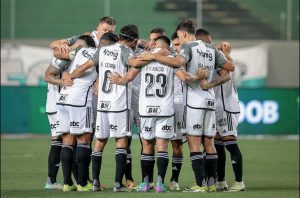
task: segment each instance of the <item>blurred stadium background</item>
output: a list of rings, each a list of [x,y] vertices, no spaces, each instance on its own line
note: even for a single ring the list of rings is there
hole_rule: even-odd
[[[42,189],[46,178],[47,162],[50,138],[50,131],[45,109],[47,86],[43,79],[44,72],[50,62],[52,55],[49,45],[52,40],[71,36],[94,30],[100,17],[107,15],[115,16],[117,23],[117,34],[122,26],[130,23],[138,25],[141,38],[148,39],[149,31],[156,27],[164,27],[170,37],[178,22],[184,18],[192,18],[198,26],[210,30],[214,43],[227,40],[233,44],[232,55],[236,65],[236,77],[241,106],[239,134],[262,138],[263,140],[241,139],[239,144],[244,156],[245,179],[247,190],[242,197],[271,197],[299,197],[299,28],[299,0],[83,0],[1,0],[1,196],[6,197],[95,197],[99,194],[88,193],[83,195],[79,193],[46,192]],[[113,142],[110,141],[104,157],[101,176],[103,182],[109,187],[113,186],[114,153]],[[193,177],[189,161],[187,144],[184,144],[184,162],[180,180],[182,186],[189,185]],[[139,161],[140,141],[133,141],[133,174],[138,183],[140,172]],[[228,198],[240,197],[242,194],[212,193],[203,196]],[[229,157],[227,156],[227,180],[232,182],[233,178]],[[194,194],[171,193],[163,197],[194,197]],[[42,138],[12,139],[11,137],[22,137],[31,134]],[[100,194],[105,197],[111,196],[111,189]],[[139,193],[129,193],[130,197],[140,197]],[[153,197],[153,193],[145,193],[144,197]],[[124,194],[113,194],[114,197],[124,197]],[[278,137],[296,140],[284,140]],[[60,172],[59,181],[63,180]],[[170,176],[169,170],[166,177]]]
[[[149,31],[156,27],[164,27],[170,37],[180,19],[189,18],[194,20],[198,27],[206,28],[211,32],[214,43],[225,40],[232,42],[233,46],[232,54],[236,64],[236,80],[238,85],[242,111],[240,118],[239,134],[278,134],[282,135],[299,133],[299,7],[299,0],[151,0],[89,0],[85,1],[77,0],[54,0],[50,1],[28,0],[1,0],[1,129],[1,133],[22,133],[49,134],[49,128],[47,118],[45,114],[46,84],[43,80],[43,74],[51,59],[52,54],[48,46],[53,39],[64,38],[94,30],[100,17],[107,15],[115,16],[117,23],[117,33],[122,26],[130,23],[138,25],[140,32],[141,38],[148,39]]]

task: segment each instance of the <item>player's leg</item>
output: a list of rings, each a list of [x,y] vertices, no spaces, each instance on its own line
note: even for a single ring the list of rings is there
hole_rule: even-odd
[[[234,114],[225,112],[227,113],[227,122],[228,130],[226,135],[223,134],[223,137],[222,137],[225,147],[230,153],[232,165],[235,176],[235,181],[233,185],[228,188],[228,191],[243,191],[245,190],[245,186],[243,180],[243,161],[242,154],[239,148],[237,141],[237,134],[238,118],[238,114]]]
[[[100,178],[100,174],[102,162],[102,157],[104,149],[105,146],[109,137],[109,127],[108,114],[106,113],[101,112],[97,112],[96,124],[96,128],[95,135],[96,139],[92,154],[92,165],[93,185],[93,191],[98,191],[103,190],[101,185]]]
[[[227,181],[226,183],[225,176],[226,157],[224,142],[223,144],[222,138],[219,133],[221,132],[217,132],[214,138],[214,144],[218,155],[217,172],[216,186],[216,190],[219,191],[227,190],[228,188]],[[217,126],[217,131],[219,131],[218,128]]]
[[[140,192],[144,192],[149,191],[151,187],[150,184],[153,183],[153,173],[155,161],[154,138],[155,138],[154,133],[154,118],[141,118],[141,129],[140,138],[142,146],[141,154],[140,159],[141,168],[142,176],[142,183],[137,186],[137,191]]]
[[[108,116],[109,121],[110,125],[110,137],[114,137],[116,140],[115,139],[116,147],[115,158],[116,162],[115,177],[114,192],[121,192],[128,191],[128,189],[123,185],[122,181],[125,174],[127,157],[128,139],[128,137],[131,137],[132,133],[130,127],[129,119],[129,115],[127,111],[123,111],[125,112],[113,113],[109,113]]]
[[[205,110],[205,114],[203,118],[204,122],[203,128],[204,138],[204,147],[206,154],[206,158],[207,180],[207,188],[209,192],[213,192],[216,191],[215,182],[216,175],[217,173],[217,169],[218,155],[216,149],[214,145],[214,137],[216,133],[216,121],[215,112],[210,110]]]
[[[56,114],[48,114],[48,118],[50,126],[52,139],[51,140],[51,145],[48,157],[48,177],[45,185],[45,189],[51,190],[52,189],[61,189],[62,185],[56,181],[57,175],[59,169],[60,163],[60,154],[62,146],[62,135],[57,133],[56,130],[59,124],[58,120],[57,122]]]
[[[187,139],[190,152],[190,158],[196,182],[196,184],[189,187],[186,187],[183,192],[205,192],[206,186],[205,187],[204,168],[204,163],[203,154],[201,151],[201,138],[203,131],[202,132],[203,120],[203,114],[202,110],[196,109],[187,108],[186,115],[186,121]]]
[[[169,140],[173,138],[174,136],[174,116],[166,118],[157,118],[155,129],[156,144],[157,152],[157,165],[158,175],[156,188],[156,192],[166,192],[168,191],[164,182],[169,160],[168,155],[168,146]]]

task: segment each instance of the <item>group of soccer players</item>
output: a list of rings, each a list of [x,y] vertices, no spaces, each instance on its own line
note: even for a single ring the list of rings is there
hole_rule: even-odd
[[[182,143],[188,141],[191,162],[196,184],[183,188],[183,192],[244,191],[245,187],[242,176],[242,156],[237,143],[237,129],[239,110],[238,97],[232,73],[234,69],[233,61],[230,56],[231,46],[229,42],[222,42],[212,46],[209,32],[203,29],[196,30],[193,21],[183,20],[177,27],[170,40],[163,28],[156,28],[150,31],[149,42],[139,39],[139,31],[137,26],[130,24],[122,27],[118,35],[114,34],[116,23],[115,18],[106,16],[100,19],[96,30],[66,39],[54,41],[49,45],[53,50],[54,58],[45,73],[45,79],[48,83],[47,103],[46,108],[51,128],[52,140],[48,161],[48,177],[44,189],[61,189],[66,192],[71,191],[100,191],[105,189],[100,180],[102,158],[108,138],[115,138],[115,177],[114,192],[124,192],[134,190],[138,192],[145,192],[153,190],[157,192],[167,192],[171,190],[180,190],[179,177],[183,159]],[[140,158],[142,182],[137,186],[132,176],[131,137],[133,123],[137,126],[142,146]],[[225,178],[225,165],[226,157],[225,148],[230,152],[235,178],[233,185],[228,187]],[[165,182],[165,177],[169,161],[168,146],[170,141],[172,145],[172,174],[168,188]],[[57,182],[56,178],[61,161],[64,180],[63,186]],[[157,181],[155,186],[153,179],[155,161],[157,165]],[[89,169],[92,163],[92,179],[90,179]],[[122,183],[125,175],[126,185]]]

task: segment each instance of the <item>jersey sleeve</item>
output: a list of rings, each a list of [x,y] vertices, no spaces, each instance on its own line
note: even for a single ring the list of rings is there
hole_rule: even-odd
[[[77,53],[81,48],[82,47],[78,47],[74,49],[69,52],[69,56],[71,61],[74,60]]]
[[[220,68],[224,68],[222,67],[228,62],[225,56],[221,51],[214,47],[215,49],[215,65]]]
[[[69,45],[73,45],[80,36],[81,35],[75,35],[77,36],[73,36],[69,38],[67,38],[67,40]]]
[[[121,60],[123,64],[124,65],[128,66],[129,58],[133,57],[134,56],[133,51],[128,48],[127,48],[123,46],[122,45],[121,52]]]
[[[70,62],[68,61],[62,60],[55,58],[54,57],[51,63],[51,65],[59,71],[59,73],[62,73],[63,71],[67,70],[70,64]]]
[[[99,47],[96,52],[95,52],[93,56],[90,60],[92,60],[93,61],[95,66],[97,67],[99,64],[99,55],[101,47]]]
[[[191,59],[192,54],[191,50],[191,46],[190,45],[185,43],[186,44],[183,44],[179,53],[177,54],[183,56],[188,63]]]

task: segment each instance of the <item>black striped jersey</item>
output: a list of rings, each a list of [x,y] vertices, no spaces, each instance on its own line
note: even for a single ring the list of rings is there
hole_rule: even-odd
[[[133,51],[128,47],[119,43],[117,43],[112,45],[100,47],[97,51],[92,59],[91,59],[99,69],[98,101],[97,110],[104,112],[121,112],[130,109],[130,102],[131,88],[129,84],[123,85],[112,84],[109,80],[107,76],[113,72],[116,72],[123,76],[128,70],[128,61],[129,57],[133,56]]]
[[[47,97],[46,102],[46,113],[50,114],[52,113],[56,113],[56,103],[58,99],[60,87],[57,85],[55,85],[48,83]],[[72,61],[67,61],[58,59],[54,57],[53,56],[51,63],[51,65],[59,71],[59,73],[61,73],[66,70],[67,70],[71,62]]]
[[[85,73],[81,76],[73,80],[73,85],[69,87],[63,87],[60,92],[59,98],[57,102],[57,104],[62,105],[67,105],[81,107],[86,106],[88,100],[91,100],[91,87],[95,81],[97,76],[96,70],[94,66],[85,71]],[[69,68],[69,72],[70,72],[74,71],[77,67],[83,64],[93,57],[97,49],[95,48],[81,48],[76,54],[76,55]]]
[[[222,67],[227,61],[223,54],[219,52],[219,50],[212,45],[205,43],[200,40],[196,40],[198,41],[193,41],[183,44],[179,53],[182,56],[186,59],[187,63],[185,67],[187,72],[196,75],[198,68],[206,68],[209,72],[208,79],[207,77],[208,82],[212,82],[213,78],[214,69],[218,67]],[[186,105],[192,108],[201,109],[210,109],[215,110],[215,98],[214,91],[212,88],[208,90],[202,90],[199,84],[199,80],[191,83],[186,83],[185,96],[185,101]]]

